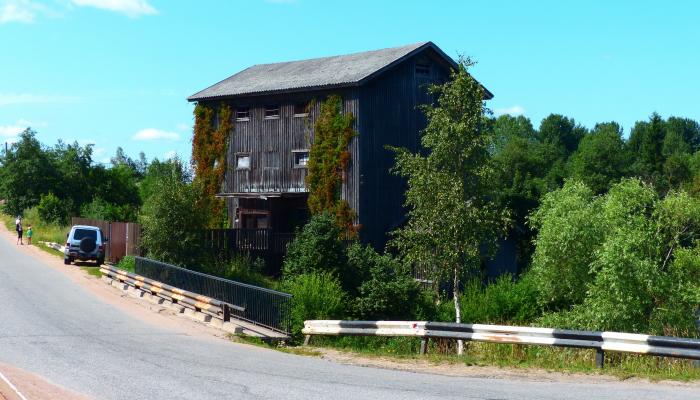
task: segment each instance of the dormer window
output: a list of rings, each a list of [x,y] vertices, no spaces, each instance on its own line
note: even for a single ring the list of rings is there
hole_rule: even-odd
[[[294,104],[294,117],[304,117],[308,116],[308,112],[309,104],[307,103],[298,103]]]
[[[430,76],[430,65],[424,64],[416,64],[415,69],[416,76],[418,76],[425,77]]]
[[[265,105],[264,115],[265,119],[278,119],[280,116],[280,109],[279,105],[267,105],[266,107]]]
[[[249,109],[247,108],[239,108],[237,109],[236,110],[236,121],[248,121],[249,119]]]

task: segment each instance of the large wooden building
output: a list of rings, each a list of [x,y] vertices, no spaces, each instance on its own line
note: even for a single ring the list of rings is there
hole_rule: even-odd
[[[279,232],[291,232],[309,218],[306,203],[308,193],[305,185],[306,167],[313,138],[313,124],[319,109],[319,102],[331,94],[341,95],[343,102],[343,112],[354,114],[356,135],[350,144],[351,162],[343,183],[342,196],[356,212],[361,240],[378,248],[384,247],[388,232],[400,226],[405,220],[404,200],[405,182],[389,172],[394,164],[393,153],[384,146],[400,146],[416,151],[420,144],[420,131],[426,127],[426,119],[417,106],[429,101],[427,85],[446,81],[456,63],[433,43],[425,42],[405,46],[339,56],[252,66],[189,97],[189,101],[217,107],[224,102],[233,109],[234,125],[228,146],[228,164],[221,195],[226,198],[233,227],[246,229],[267,228]],[[487,98],[492,98],[491,92],[486,91]],[[315,107],[307,107],[313,99]]]

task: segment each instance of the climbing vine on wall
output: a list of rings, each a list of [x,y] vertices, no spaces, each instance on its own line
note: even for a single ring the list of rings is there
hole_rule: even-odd
[[[225,206],[224,201],[215,197],[221,190],[226,168],[226,154],[228,138],[233,127],[232,122],[232,110],[223,102],[218,109],[206,105],[198,104],[194,111],[195,118],[194,133],[192,144],[192,163],[195,175],[195,179],[200,186],[203,193],[201,206],[209,208],[210,220],[208,225],[212,227],[223,227],[226,223]]]
[[[320,113],[314,124],[314,139],[310,149],[306,182],[309,191],[308,204],[311,213],[319,214],[325,211],[329,212],[335,216],[336,223],[343,228],[348,236],[356,236],[358,227],[354,223],[355,213],[346,201],[341,198],[342,186],[351,157],[348,147],[356,133],[353,129],[354,117],[351,113],[342,114],[342,98],[337,95],[332,95],[320,104]]]

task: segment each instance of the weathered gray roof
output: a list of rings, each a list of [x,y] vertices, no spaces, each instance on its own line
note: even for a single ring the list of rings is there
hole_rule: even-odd
[[[344,55],[296,61],[255,65],[244,70],[189,97],[189,101],[226,97],[300,90],[316,89],[357,85],[426,47],[430,47],[454,66],[454,61],[440,50],[437,46],[430,42],[422,42],[404,46]]]

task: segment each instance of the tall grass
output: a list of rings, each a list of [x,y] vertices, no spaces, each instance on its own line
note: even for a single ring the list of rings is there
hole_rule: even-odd
[[[32,243],[38,246],[40,241],[53,242],[64,244],[66,239],[66,235],[70,230],[70,226],[64,226],[43,222],[39,216],[36,207],[25,211],[22,220],[26,244],[26,233],[29,227],[32,227],[33,232]],[[15,231],[15,222],[16,216],[10,216],[5,214],[1,214],[1,218],[6,227],[11,231]]]

